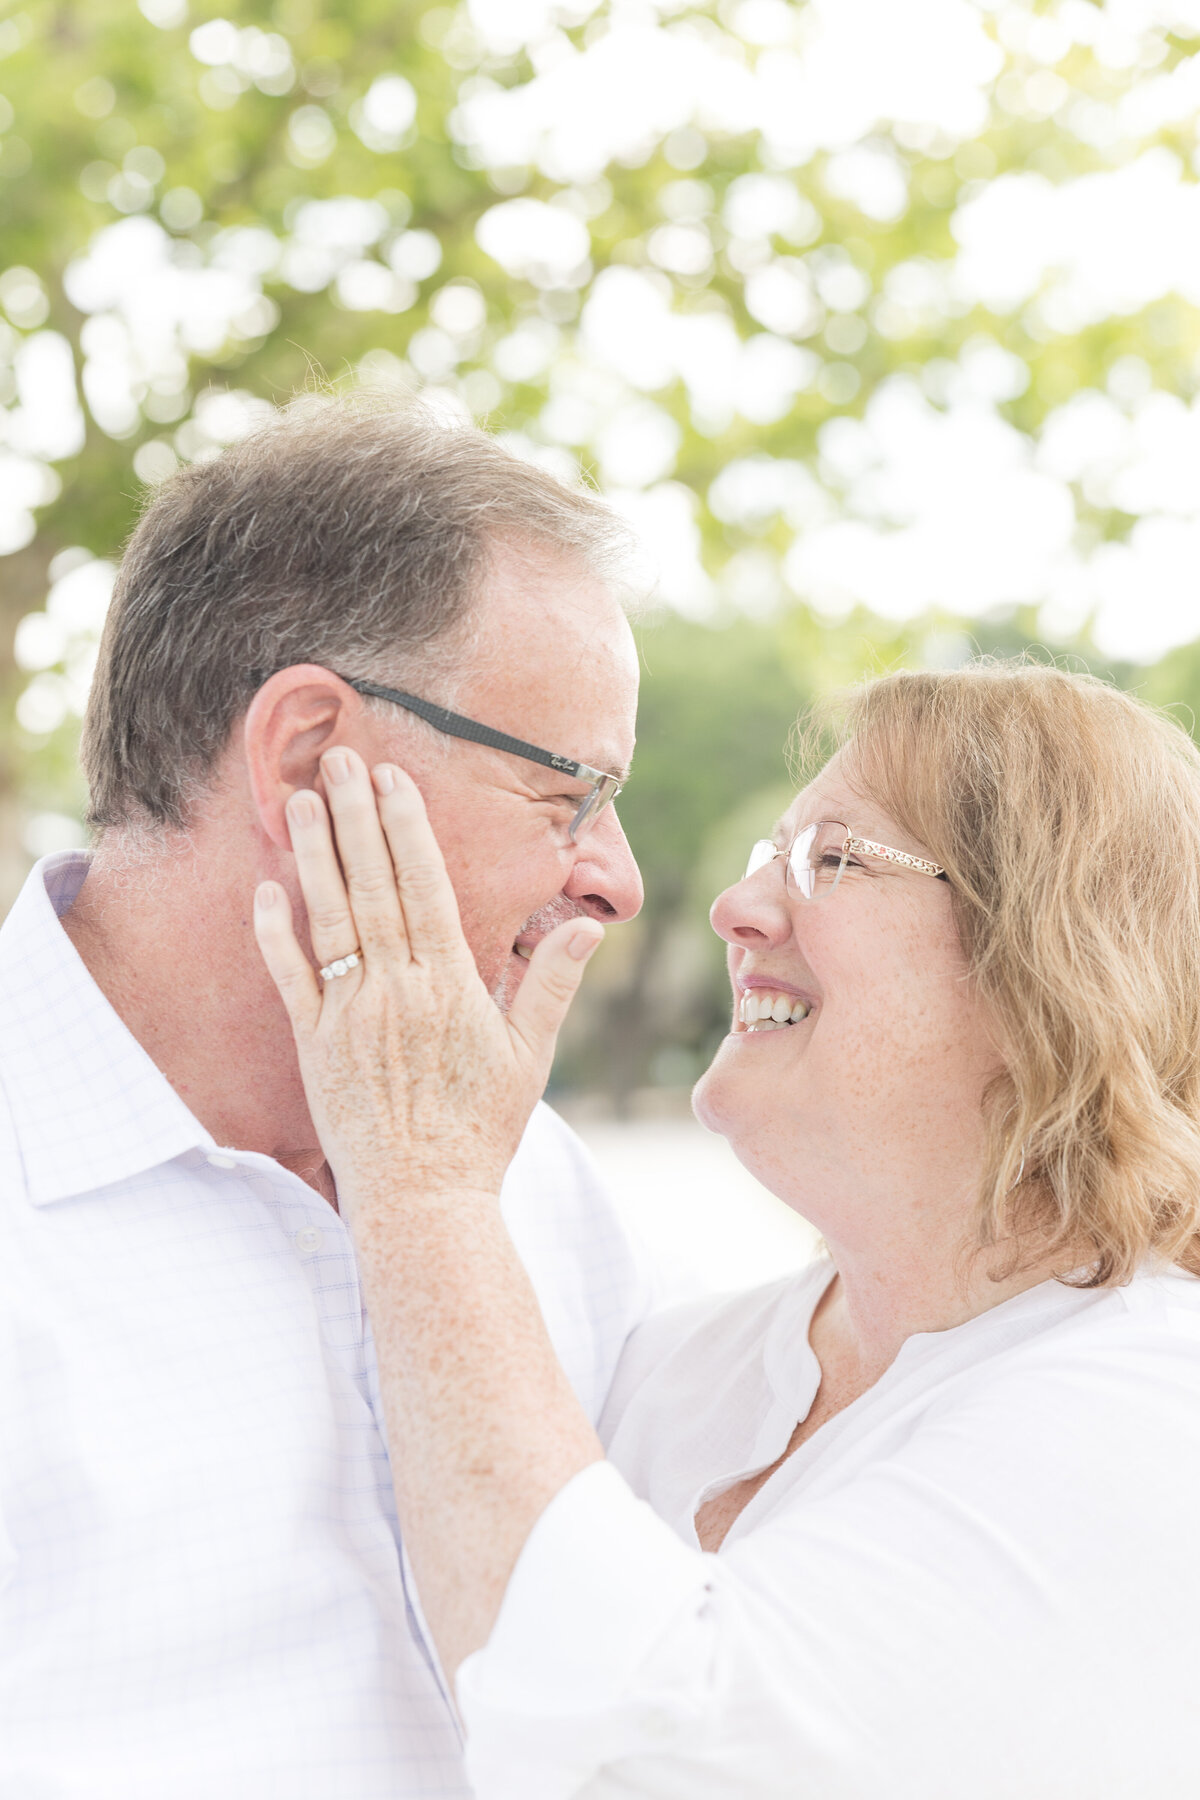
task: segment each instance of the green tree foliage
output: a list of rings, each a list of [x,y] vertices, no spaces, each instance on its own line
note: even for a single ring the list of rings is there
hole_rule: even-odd
[[[907,378],[939,410],[970,355],[1003,353],[990,411],[1028,447],[1057,408],[1129,375],[1173,396],[1195,391],[1200,311],[1174,291],[1074,320],[1048,302],[988,306],[954,289],[965,208],[1007,173],[1056,189],[1147,151],[1189,169],[1195,134],[1185,108],[1155,103],[1122,150],[1112,123],[1126,98],[1191,63],[1200,31],[1186,0],[1155,0],[1132,35],[1095,0],[977,0],[980,119],[956,131],[883,115],[858,140],[883,199],[830,142],[789,153],[757,118],[734,119],[721,96],[677,105],[668,81],[648,127],[587,167],[547,134],[516,133],[506,159],[485,121],[603,53],[617,31],[637,29],[665,69],[707,57],[736,86],[809,54],[820,33],[817,0],[689,0],[428,4],[386,0],[20,0],[0,7],[0,389],[8,451],[0,450],[0,501],[33,514],[27,530],[0,528],[0,699],[20,720],[0,728],[0,901],[20,878],[29,816],[78,810],[73,740],[97,623],[95,591],[58,586],[89,558],[115,559],[149,485],[180,462],[217,453],[266,406],[319,379],[433,390],[554,465],[626,490],[632,515],[648,495],[673,506],[700,555],[666,595],[690,616],[651,618],[641,632],[647,673],[638,768],[622,809],[647,875],[645,920],[607,949],[564,1066],[626,1090],[648,1079],[670,1043],[699,1054],[720,1020],[720,985],[697,884],[732,875],[743,834],[783,790],[782,744],[793,715],[815,691],[904,659],[954,660],[969,639],[1013,648],[1045,634],[1036,610],[1003,603],[983,624],[962,624],[945,600],[914,625],[854,614],[834,627],[786,559],[818,513],[855,515],[844,433],[888,383]],[[638,277],[692,357],[603,360],[588,329],[589,305],[619,273]],[[1125,538],[1135,519],[1092,482],[1068,472],[1081,546]],[[1144,686],[1163,700],[1200,696],[1200,663],[1179,651]],[[734,341],[746,354],[743,387],[721,397],[713,368]],[[31,373],[39,357],[60,369],[53,431]],[[630,108],[645,70],[629,66]]]

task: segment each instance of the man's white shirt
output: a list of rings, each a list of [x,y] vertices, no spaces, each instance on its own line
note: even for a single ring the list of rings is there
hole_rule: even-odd
[[[350,1241],[339,1216],[312,1188],[268,1157],[213,1142],[90,978],[59,922],[85,879],[87,859],[74,852],[39,864],[0,931],[0,1788],[0,1800],[414,1800],[466,1793],[460,1737],[400,1549],[372,1345]],[[504,1189],[505,1218],[533,1280],[557,1351],[590,1417],[599,1416],[623,1342],[648,1308],[647,1285],[578,1141],[545,1105],[535,1115]]]

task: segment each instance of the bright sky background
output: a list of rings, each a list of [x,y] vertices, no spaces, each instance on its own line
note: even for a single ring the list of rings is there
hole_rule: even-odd
[[[518,327],[491,352],[497,375],[549,372],[540,443],[517,446],[569,468],[580,445],[594,447],[604,484],[642,532],[664,598],[696,617],[729,598],[751,614],[779,601],[777,576],[749,549],[716,576],[701,569],[692,495],[674,477],[680,430],[655,396],[681,380],[696,425],[713,433],[738,415],[763,426],[784,417],[796,393],[858,379],[850,364],[822,361],[804,341],[819,325],[851,354],[865,335],[863,308],[885,337],[983,302],[1002,315],[1019,310],[1052,336],[1177,293],[1200,307],[1200,150],[1189,163],[1149,140],[1169,120],[1192,125],[1200,105],[1200,53],[1163,74],[1158,27],[1200,38],[1200,0],[1063,0],[1045,15],[1009,0],[813,0],[801,14],[783,0],[742,0],[723,9],[726,31],[681,28],[666,0],[616,0],[605,32],[579,51],[556,25],[596,13],[594,0],[565,11],[546,0],[471,0],[474,28],[500,52],[529,46],[534,77],[508,90],[480,75],[465,83],[451,128],[487,167],[534,166],[565,186],[558,203],[500,198],[478,224],[478,244],[500,269],[547,286],[590,285],[571,353],[545,320]],[[1200,634],[1200,403],[1155,390],[1141,358],[1124,356],[1106,382],[1053,410],[1037,440],[1016,431],[998,410],[1028,378],[1019,359],[985,336],[915,378],[897,377],[875,392],[861,420],[841,414],[823,426],[816,464],[750,455],[724,467],[708,494],[713,511],[728,522],[782,517],[791,535],[783,581],[834,620],[858,603],[900,619],[940,606],[969,616],[1021,599],[1038,604],[1044,635],[1061,640],[1091,615],[1100,651],[1145,662]],[[187,354],[270,328],[269,276],[314,293],[332,283],[338,303],[353,310],[403,312],[438,265],[441,249],[428,231],[396,229],[379,203],[349,196],[299,205],[283,238],[257,227],[223,231],[206,250],[172,238],[144,206],[161,173],[141,149],[119,176],[129,215],[102,229],[67,274],[68,296],[87,317],[81,397],[66,340],[40,325],[46,303],[35,276],[16,268],[0,274],[0,357],[12,361],[17,389],[0,437],[0,554],[30,541],[37,508],[57,493],[56,464],[80,449],[84,407],[115,437],[138,429],[140,382],[167,428],[188,378]],[[984,25],[992,14],[1003,42],[1026,49],[1037,68],[1013,103],[1108,153],[1107,170],[1056,183],[1033,171],[974,181],[953,220],[954,258],[901,264],[874,298],[836,245],[805,255],[818,221],[786,173],[828,152],[826,184],[881,220],[904,211],[907,171],[881,126],[909,145],[951,152],[983,129],[1002,55]],[[610,160],[694,128],[761,134],[763,171],[737,180],[724,203],[731,258],[743,253],[752,336],[721,312],[676,314],[665,274],[704,270],[712,254],[701,178],[671,183],[646,267],[612,267],[592,281],[587,220]],[[46,730],[83,700],[112,567],[72,550],[56,561],[47,608],[22,623],[17,658],[33,677],[20,705],[29,730]],[[461,408],[454,362],[483,321],[479,291],[462,283],[445,285],[407,354],[420,380]],[[214,79],[287,91],[290,50],[283,37],[212,20],[191,33],[192,53]],[[235,440],[264,404],[236,391],[212,396],[134,458],[143,480]],[[372,149],[398,145],[412,122],[416,96],[401,75],[382,75],[357,108],[352,127]],[[1124,77],[1117,105],[1072,94],[1056,68],[1078,40]],[[1135,518],[1126,543],[1093,543],[1077,518],[1077,495]],[[302,104],[291,116],[293,161],[321,161],[324,112]],[[189,189],[160,197],[162,216],[186,226]],[[175,23],[182,0],[141,0],[149,21]],[[483,412],[497,381],[483,368],[466,378]],[[795,253],[762,252],[769,232],[786,237]],[[729,33],[755,49],[753,60],[729,55]]]

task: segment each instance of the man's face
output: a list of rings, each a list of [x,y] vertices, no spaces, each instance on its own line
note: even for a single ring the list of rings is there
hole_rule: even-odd
[[[407,767],[421,789],[457,895],[462,923],[482,978],[501,1006],[508,1006],[528,964],[521,954],[560,921],[579,914],[614,922],[634,917],[642,902],[642,881],[612,806],[573,844],[568,831],[587,784],[508,753],[449,737],[434,745],[398,718],[395,731],[404,734],[385,752]],[[638,671],[636,652],[628,623],[604,585],[569,560],[497,550],[477,608],[478,642],[465,677],[454,689],[453,708],[491,727],[604,771],[624,775],[633,754]]]

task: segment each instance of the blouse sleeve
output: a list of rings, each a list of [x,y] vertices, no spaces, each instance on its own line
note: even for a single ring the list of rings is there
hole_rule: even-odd
[[[716,1558],[687,1548],[606,1462],[583,1469],[545,1508],[518,1561],[488,1646],[462,1663],[455,1687],[467,1735],[467,1770],[478,1800],[565,1800],[582,1792],[600,1768],[677,1744],[703,1703],[710,1637],[709,1598]]]
[[[1194,1758],[1184,1721],[1194,1716],[1194,1622],[1200,1603],[1191,1509],[1200,1481],[1197,1371],[1167,1387],[1126,1344],[1118,1361],[1094,1355],[1074,1370],[1038,1367],[929,1413],[901,1450],[734,1538],[717,1557],[686,1546],[605,1463],[581,1471],[547,1507],[521,1554],[489,1644],[461,1665],[456,1688],[467,1733],[467,1767],[482,1800],[964,1800],[1012,1800],[1016,1794],[1111,1800],[1150,1793],[1172,1800],[1194,1792]]]

